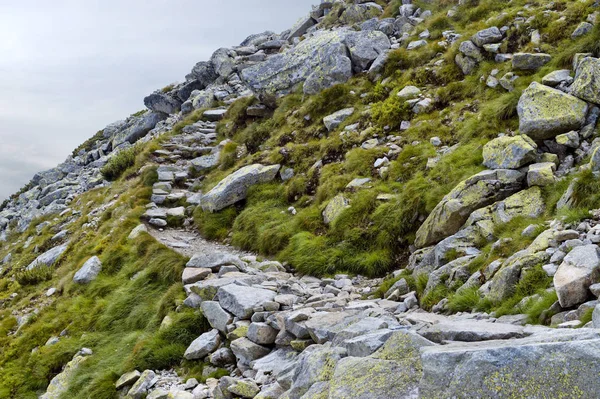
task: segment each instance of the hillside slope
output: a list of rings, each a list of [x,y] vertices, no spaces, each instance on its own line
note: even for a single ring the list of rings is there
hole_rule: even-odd
[[[600,211],[600,156],[597,123],[600,112],[600,5],[594,1],[459,0],[419,1],[323,1],[287,32],[254,34],[232,49],[218,49],[209,60],[197,63],[183,82],[160,89],[143,99],[147,109],[98,131],[58,167],[41,173],[0,207],[0,397],[12,398],[356,398],[596,398],[600,368]]]

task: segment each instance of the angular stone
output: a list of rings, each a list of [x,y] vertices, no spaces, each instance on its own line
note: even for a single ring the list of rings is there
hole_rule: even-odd
[[[202,359],[217,349],[221,343],[221,338],[218,330],[214,329],[209,332],[203,334],[192,342],[186,350],[184,356],[185,359],[190,360]]]
[[[516,53],[513,54],[512,63],[513,69],[524,70],[535,70],[550,62],[552,57],[548,54],[538,53]]]
[[[414,86],[406,86],[399,92],[398,92],[397,96],[404,99],[412,99],[417,97],[421,94],[421,90]]]
[[[139,378],[127,393],[127,398],[136,399],[140,399],[144,398],[147,394],[156,376],[152,370],[146,370],[142,372]]]
[[[233,316],[227,312],[220,306],[219,302],[213,301],[203,301],[201,305],[202,311],[204,316],[208,321],[213,328],[225,333],[227,332],[227,326],[233,322]]]
[[[233,394],[243,398],[247,398],[251,399],[255,397],[260,391],[259,387],[254,381],[250,380],[238,380],[232,385],[227,388],[228,391]]]
[[[255,360],[259,359],[269,354],[270,350],[260,345],[254,343],[247,338],[243,337],[235,340],[231,342],[230,347],[238,362],[246,366],[250,366],[250,363]]]
[[[269,345],[274,343],[276,338],[279,331],[273,328],[266,323],[258,322],[254,322],[250,324],[248,329],[247,338],[253,342],[260,345]]]
[[[273,301],[276,294],[272,291],[264,289],[231,284],[226,286],[219,288],[217,295],[220,305],[225,309],[241,319],[249,319],[255,311],[253,309],[264,304],[264,302]]]
[[[115,148],[126,142],[133,144],[141,138],[145,136],[150,130],[154,129],[159,122],[167,118],[167,114],[160,112],[148,112],[137,118],[130,123],[126,129],[120,131],[113,136],[112,141],[112,147]]]
[[[542,78],[542,83],[547,86],[554,87],[558,86],[562,83],[571,84],[574,80],[571,76],[571,71],[567,69],[568,70],[557,70],[550,73]]]
[[[476,69],[478,65],[477,60],[476,60],[461,53],[460,53],[455,56],[455,61],[463,73],[464,75],[468,75],[472,74],[475,69]]]
[[[83,266],[76,272],[73,278],[73,282],[80,284],[87,284],[95,280],[102,269],[102,264],[100,260],[97,256],[93,256],[85,262]]]
[[[571,88],[571,93],[575,96],[589,102],[600,105],[600,58],[585,57],[580,61],[576,71],[575,79]]]
[[[577,27],[573,32],[571,35],[571,38],[574,39],[585,35],[589,33],[593,30],[594,26],[591,23],[583,21]]]
[[[31,270],[39,266],[52,266],[68,248],[68,243],[55,247],[47,251],[39,256],[32,262],[26,267],[26,270]]]
[[[585,245],[574,248],[564,259],[557,271],[554,277],[554,283],[560,304],[562,308],[567,308],[585,302],[590,293],[589,288],[593,283],[597,282],[600,275],[600,254],[597,245]]]
[[[144,98],[144,103],[146,107],[152,111],[159,112],[166,114],[172,114],[178,111],[181,106],[181,100],[172,98],[170,95],[160,92],[156,92]]]
[[[378,31],[372,31],[368,32],[360,31],[347,34],[344,42],[348,48],[352,62],[354,72],[359,73],[367,69],[379,55],[390,49],[391,45],[389,38],[385,33]]]
[[[554,183],[556,180],[554,173],[556,166],[553,162],[546,162],[544,163],[539,163],[530,165],[528,170],[527,177],[527,182],[530,187],[535,186],[546,186]]]
[[[348,109],[343,109],[336,112],[335,113],[325,117],[323,119],[324,124],[328,131],[335,130],[340,124],[354,113],[354,108],[346,108]]]
[[[294,38],[303,36],[309,29],[317,23],[311,16],[306,16],[299,19],[290,30],[290,33],[287,39],[290,40]]]
[[[575,130],[579,130],[585,122],[588,108],[588,105],[583,101],[573,96],[552,88],[533,82],[523,93],[519,101],[517,109],[520,120],[520,133],[529,135],[533,140],[543,140],[552,138],[559,134]]]
[[[143,233],[147,233],[148,231],[145,225],[143,224],[141,224],[139,225],[133,229],[128,237],[128,239],[132,240],[137,238],[138,237]]]
[[[309,347],[298,357],[293,377],[291,389],[287,393],[290,399],[300,399],[311,387],[315,383],[329,381],[332,377],[336,366],[341,359],[346,356],[346,350],[342,348],[332,347],[325,345],[314,345]]]
[[[471,58],[477,61],[478,62],[480,62],[484,60],[484,58],[479,47],[478,47],[471,41],[465,41],[461,43],[459,47],[459,51],[466,56]]]
[[[345,340],[339,345],[347,349],[348,356],[357,357],[364,357],[369,356],[379,349],[389,338],[393,333],[393,331],[388,329],[384,329]]]
[[[237,256],[227,252],[213,251],[205,253],[197,253],[190,259],[186,265],[186,267],[193,268],[205,268],[210,269],[215,272],[219,270],[221,266],[230,265],[243,266],[243,261]]]
[[[448,194],[442,200],[434,209],[418,230],[415,243],[418,248],[422,248],[434,244],[459,231],[472,212],[509,196],[521,189],[524,176],[521,172],[513,170],[499,169],[493,171],[489,170],[481,172],[460,183]]]
[[[119,378],[115,384],[115,388],[118,390],[126,386],[132,385],[140,378],[141,374],[139,371],[135,370],[124,374]]]
[[[555,140],[559,145],[563,145],[567,147],[575,149],[579,147],[580,143],[579,133],[575,131],[571,131],[571,132],[566,133],[556,136]]]
[[[271,181],[276,177],[281,165],[264,166],[259,164],[254,164],[242,168],[231,174],[221,181],[201,199],[201,205],[203,210],[213,212],[218,211],[239,201],[245,199],[249,188],[253,185]]]
[[[535,161],[537,153],[537,144],[526,135],[518,135],[513,137],[505,136],[497,138],[489,142],[484,146],[483,151],[484,165],[490,169],[517,169],[529,163]]]
[[[185,267],[182,276],[182,282],[184,285],[188,284],[192,284],[199,281],[203,280],[211,274],[213,270],[206,268],[195,268]]]
[[[480,31],[473,35],[471,39],[473,43],[480,47],[482,47],[487,44],[502,42],[503,36],[498,27],[494,27],[488,28]]]

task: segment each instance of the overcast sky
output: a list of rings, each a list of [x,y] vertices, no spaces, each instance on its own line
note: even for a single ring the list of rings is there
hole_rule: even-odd
[[[35,172],[53,167],[64,160],[77,146],[109,123],[121,119],[144,108],[143,98],[154,90],[183,79],[197,61],[207,60],[216,48],[236,46],[250,34],[270,30],[279,32],[291,27],[298,18],[308,13],[317,0],[10,0],[0,0],[0,199],[7,197],[28,182]]]

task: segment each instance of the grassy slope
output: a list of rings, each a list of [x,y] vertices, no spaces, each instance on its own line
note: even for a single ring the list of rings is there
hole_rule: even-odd
[[[383,82],[372,83],[363,75],[307,98],[297,93],[281,99],[272,117],[261,119],[246,118],[244,111],[251,101],[242,99],[231,108],[219,131],[234,141],[232,147],[245,145],[250,155],[234,163],[229,156],[226,171],[218,170],[208,175],[201,189],[208,190],[230,171],[253,162],[280,163],[295,170],[295,176],[282,186],[266,185],[254,188],[244,206],[232,207],[212,216],[197,210],[196,219],[199,229],[212,238],[222,239],[231,230],[233,244],[288,261],[301,272],[320,275],[343,271],[368,275],[381,275],[402,265],[419,223],[457,183],[482,169],[482,146],[499,133],[518,130],[516,106],[523,89],[549,72],[569,66],[574,53],[591,51],[598,54],[600,30],[575,41],[570,39],[570,32],[593,11],[592,2],[557,2],[565,21],[557,13],[543,18],[544,2],[532,2],[538,7],[526,12],[525,18],[534,15],[533,26],[541,30],[544,42],[540,49],[553,55],[553,62],[536,72],[519,72],[515,90],[509,94],[502,88],[490,89],[478,78],[498,68],[498,78],[511,70],[510,63],[498,64],[490,60],[482,62],[476,74],[464,78],[453,61],[460,41],[447,50],[436,44],[443,30],[454,29],[466,37],[488,26],[500,26],[513,20],[526,2],[514,0],[508,3],[483,0],[471,1],[460,9],[455,20],[446,17],[447,10],[453,2],[441,1],[433,15],[420,29],[429,28],[433,39],[428,46],[410,52],[403,49],[392,51]],[[372,177],[371,188],[345,194],[353,204],[331,227],[324,226],[320,215],[329,200],[344,190],[345,186],[355,177]],[[434,100],[434,109],[427,114],[414,117],[407,131],[399,132],[399,123],[413,116],[395,94],[406,85],[416,85]],[[365,151],[358,147],[366,138],[400,135],[403,152],[390,164],[387,176],[378,176],[372,166],[374,160],[387,152],[385,146]],[[532,51],[528,31],[524,27],[507,32],[509,38],[502,52]],[[331,134],[323,126],[322,117],[350,105],[356,109],[355,114]],[[428,158],[435,156],[435,150],[428,140],[436,135],[448,146],[460,144],[457,150],[443,158],[431,169],[426,168]],[[554,213],[554,205],[566,186],[562,182],[545,190],[550,216]],[[382,193],[395,194],[394,200],[383,204],[375,198]],[[346,125],[360,123],[359,133],[341,133]],[[292,217],[286,210],[293,205],[299,213]],[[320,159],[324,165],[320,171],[312,166]],[[595,199],[581,205],[582,209],[599,202]],[[392,14],[397,8],[395,2],[385,12]],[[441,67],[432,64],[439,60],[446,61]]]

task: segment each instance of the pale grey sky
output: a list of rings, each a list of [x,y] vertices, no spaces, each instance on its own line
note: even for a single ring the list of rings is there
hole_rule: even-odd
[[[319,0],[52,0],[0,0],[0,201],[28,182],[35,172],[50,168],[63,161],[72,150],[107,124],[143,109],[143,98],[154,90],[183,79],[197,61],[207,60],[216,48],[235,46],[250,34],[270,30],[279,32],[291,27],[296,20],[310,11],[310,6]]]

